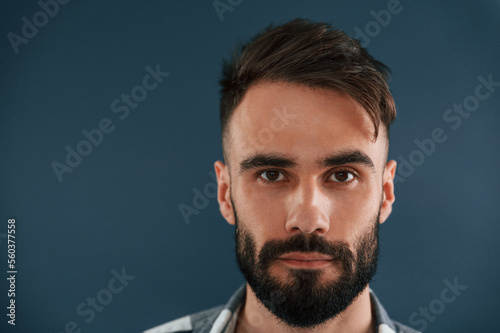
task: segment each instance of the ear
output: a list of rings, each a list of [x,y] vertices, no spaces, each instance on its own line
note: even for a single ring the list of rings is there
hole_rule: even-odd
[[[392,211],[392,205],[395,201],[394,188],[394,179],[396,171],[397,162],[393,160],[387,162],[384,170],[383,181],[383,199],[380,214],[380,223],[383,223],[388,218]]]
[[[218,187],[217,194],[217,198],[219,205],[220,211],[222,215],[230,225],[235,225],[235,218],[233,209],[231,201],[230,190],[230,180],[228,166],[220,161],[216,161],[214,165],[215,170],[217,178]]]

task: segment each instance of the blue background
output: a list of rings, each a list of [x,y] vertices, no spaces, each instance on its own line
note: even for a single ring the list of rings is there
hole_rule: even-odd
[[[83,332],[138,332],[183,315],[224,303],[243,281],[235,263],[233,228],[221,217],[215,197],[186,223],[177,207],[182,203],[193,206],[194,190],[212,186],[213,161],[222,158],[219,133],[218,108],[220,66],[236,42],[244,42],[271,22],[282,23],[297,17],[329,22],[350,34],[376,26],[371,12],[386,9],[389,1],[243,1],[219,17],[211,1],[72,1],[59,7],[59,12],[15,53],[7,35],[12,32],[20,36],[24,16],[32,23],[34,14],[42,9],[35,1],[8,1],[0,3],[0,157],[0,257],[1,277],[7,274],[7,219],[14,217],[17,222],[17,324],[12,332],[62,332],[67,322],[74,321]],[[401,0],[401,12],[392,15],[389,23],[373,31],[367,50],[393,70],[391,85],[399,116],[391,130],[390,158],[402,161],[418,149],[415,140],[429,139],[434,128],[441,128],[448,138],[396,187],[396,200],[393,213],[381,230],[381,259],[377,275],[371,285],[393,319],[409,324],[411,315],[440,297],[447,279],[468,287],[432,321],[427,321],[426,332],[497,332],[499,255],[499,168],[500,86],[455,130],[443,118],[445,111],[474,93],[480,75],[500,82],[500,1],[419,1]],[[102,118],[109,118],[115,127],[88,156],[59,182],[50,164],[55,161],[64,163],[67,144],[74,149],[83,138],[82,130],[96,129]],[[171,74],[122,120],[110,108],[111,102],[142,83],[146,66],[156,67]],[[114,269],[136,277],[88,323],[75,312],[78,305],[107,287]],[[7,307],[7,281],[2,277],[0,293],[1,309]],[[6,326],[6,317],[2,310],[0,328]]]

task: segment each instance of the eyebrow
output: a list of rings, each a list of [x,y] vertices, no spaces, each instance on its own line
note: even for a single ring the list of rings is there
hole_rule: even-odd
[[[256,154],[240,162],[239,174],[243,173],[249,170],[265,166],[281,168],[292,168],[298,165],[298,164],[292,156],[277,154]],[[354,148],[354,150],[343,151],[338,153],[331,154],[317,161],[316,165],[321,168],[333,167],[348,164],[358,164],[363,165],[369,168],[375,173],[375,167],[373,162],[369,156],[358,150]]]
[[[276,154],[256,154],[244,160],[240,164],[240,173],[243,173],[249,170],[258,168],[264,166],[270,166],[280,168],[294,168],[297,164],[294,159],[289,156],[280,155]]]
[[[369,168],[374,172],[376,171],[374,164],[370,157],[362,152],[358,150],[350,150],[330,155],[319,161],[317,165],[324,168],[342,165],[347,164],[358,164],[363,165]]]

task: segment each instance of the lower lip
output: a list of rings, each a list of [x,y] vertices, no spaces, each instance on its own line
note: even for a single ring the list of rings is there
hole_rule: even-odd
[[[278,259],[278,260],[286,265],[294,268],[311,269],[315,269],[324,267],[332,263],[332,260],[317,260],[305,261],[301,260],[285,259]]]

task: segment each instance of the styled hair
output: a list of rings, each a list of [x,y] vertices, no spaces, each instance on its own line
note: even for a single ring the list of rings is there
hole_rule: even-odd
[[[395,103],[389,90],[388,83],[390,71],[387,66],[373,58],[361,45],[359,41],[350,37],[340,30],[335,30],[330,24],[321,22],[315,23],[305,19],[295,19],[284,24],[277,26],[270,25],[244,45],[240,45],[235,48],[232,58],[228,61],[224,60],[222,69],[220,107],[220,117],[223,142],[226,135],[230,118],[249,88],[258,82],[283,82],[303,85],[313,88],[326,88],[346,93],[364,108],[370,117],[374,127],[374,141],[378,136],[378,129],[381,122],[385,125],[388,140],[390,125],[396,117]]]

